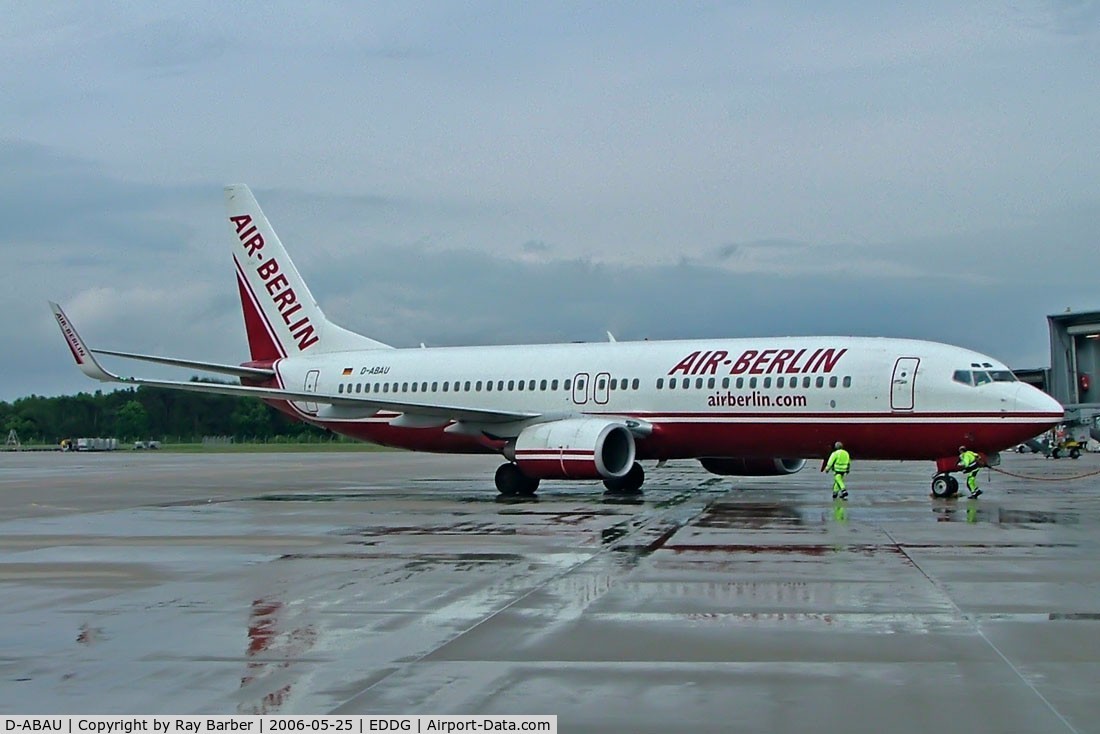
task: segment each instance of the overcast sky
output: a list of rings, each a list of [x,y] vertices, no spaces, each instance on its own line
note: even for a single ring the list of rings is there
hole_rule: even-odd
[[[1100,308],[1100,8],[1095,2],[761,3],[528,2],[338,3],[29,3],[0,0],[0,281],[6,311],[0,322],[0,401],[98,388],[76,370],[45,302],[57,299],[93,346],[237,363],[247,358],[222,198],[225,183],[248,182],[329,317],[347,327],[398,346],[603,339],[608,328],[620,339],[797,334],[886,335],[942,340],[980,350],[1021,368],[1049,365],[1046,314]]]

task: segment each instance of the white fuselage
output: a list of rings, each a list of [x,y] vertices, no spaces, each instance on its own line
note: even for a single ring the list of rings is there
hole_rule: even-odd
[[[1061,405],[1031,386],[1007,378],[1008,368],[983,354],[939,343],[887,338],[829,337],[786,337],[780,338],[370,350],[284,358],[275,364],[280,386],[332,396],[344,395],[433,405],[531,412],[543,420],[580,415],[636,418],[652,426],[652,434],[637,441],[640,458],[728,457],[814,457],[827,454],[834,441],[843,440],[855,455],[867,458],[937,458],[951,454],[961,442],[983,451],[997,451],[1037,434],[1062,417]],[[298,417],[357,438],[419,450],[448,451],[494,450],[462,432],[446,431],[452,420],[407,420],[396,411],[350,411],[303,403],[283,403],[281,408]],[[1002,380],[973,385],[953,379],[957,371],[998,375]]]

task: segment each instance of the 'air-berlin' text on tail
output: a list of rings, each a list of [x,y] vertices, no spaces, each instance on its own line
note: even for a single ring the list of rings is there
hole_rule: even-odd
[[[272,360],[297,354],[390,348],[385,344],[349,331],[329,321],[321,310],[247,186],[238,184],[225,187],[228,220],[233,244],[233,253],[248,340],[252,359],[258,361]]]

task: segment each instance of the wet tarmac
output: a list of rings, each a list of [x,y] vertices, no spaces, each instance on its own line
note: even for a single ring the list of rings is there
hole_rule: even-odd
[[[930,464],[889,462],[856,463],[850,503],[833,503],[828,478],[811,467],[789,478],[722,478],[684,461],[650,473],[643,499],[608,499],[597,485],[544,482],[537,500],[500,502],[491,488],[495,459],[397,453],[190,455],[127,452],[114,454],[0,454],[0,713],[270,713],[557,714],[562,732],[1100,732],[1100,476],[1060,483],[1046,480],[1100,470],[1100,455],[1056,461],[1008,455],[1002,469],[1040,479],[981,473],[986,494],[978,501],[929,498]]]

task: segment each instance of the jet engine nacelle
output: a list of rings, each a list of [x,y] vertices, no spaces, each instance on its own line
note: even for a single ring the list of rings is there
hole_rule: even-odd
[[[792,474],[801,470],[807,462],[803,459],[777,458],[773,459],[735,458],[708,458],[698,459],[707,471],[718,475],[731,476],[768,476]]]
[[[609,479],[624,477],[634,465],[636,451],[633,435],[623,423],[599,418],[576,418],[537,424],[524,429],[517,438],[514,446],[505,451],[506,457],[514,461],[522,473],[530,478],[565,479]]]

